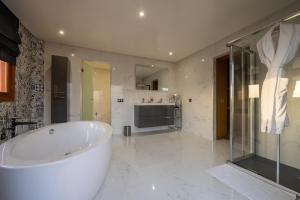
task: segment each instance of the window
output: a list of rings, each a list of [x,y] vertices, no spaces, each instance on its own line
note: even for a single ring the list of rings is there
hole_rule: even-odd
[[[15,93],[15,66],[11,65],[8,63],[0,60],[0,102],[7,101],[14,101]]]
[[[1,80],[0,85],[0,92],[5,93],[8,91],[7,84],[8,86],[8,64],[4,62],[0,61],[0,77],[1,75],[0,82]]]

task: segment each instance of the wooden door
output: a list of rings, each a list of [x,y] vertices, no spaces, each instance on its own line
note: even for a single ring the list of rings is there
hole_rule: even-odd
[[[229,139],[229,55],[225,56],[217,59],[216,62],[216,139]]]

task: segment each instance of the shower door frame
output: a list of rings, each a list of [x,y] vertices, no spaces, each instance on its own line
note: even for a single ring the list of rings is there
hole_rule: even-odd
[[[248,46],[242,47],[235,45],[230,45],[230,64],[229,68],[230,88],[229,102],[230,104],[230,111],[229,118],[230,122],[229,126],[230,142],[230,161],[232,163],[245,158],[253,155],[256,153],[255,132],[256,128],[255,117],[255,110],[250,109],[250,129],[249,133],[251,137],[250,142],[250,152],[246,156],[245,149],[245,127],[246,119],[244,113],[242,116],[242,156],[235,159],[233,155],[234,137],[234,119],[235,94],[234,89],[235,91],[235,80],[234,82],[235,74],[234,49],[234,48],[240,50],[241,54],[241,68],[243,77],[242,78],[242,96],[245,97],[245,74],[244,70],[245,64],[245,53],[248,53],[250,57],[250,66],[249,65],[250,71],[250,84],[253,84],[253,78],[255,74],[253,74],[255,67],[256,59],[255,61],[256,56],[256,52],[250,50]],[[250,98],[250,104],[255,107],[255,100]],[[244,112],[246,106],[244,101],[242,101],[242,109]],[[252,58],[254,63],[251,63]]]
[[[234,120],[235,120],[234,116],[235,100],[234,101],[235,95],[235,70],[234,53],[234,49],[239,49],[241,52],[241,67],[244,71],[245,63],[245,58],[244,54],[245,52],[250,54],[250,56],[254,56],[254,63],[250,65],[250,73],[252,73],[255,68],[256,58],[256,53],[247,48],[239,46],[232,44],[227,46],[230,48],[230,67],[229,65],[230,85],[230,112],[229,116],[230,120],[230,125],[229,129],[230,137],[230,162],[236,165],[235,162],[248,157],[256,154],[256,145],[255,138],[256,134],[255,111],[253,114],[253,109],[250,109],[250,135],[252,135],[251,142],[253,142],[253,145],[251,145],[252,150],[250,154],[246,155],[244,151],[245,139],[245,124],[244,126],[245,119],[242,119],[242,151],[243,155],[235,159],[233,155],[234,137],[234,124],[235,126]],[[280,186],[286,188],[279,184],[280,176],[280,136],[278,133],[277,137],[276,156],[276,181],[275,183]],[[250,74],[250,84],[253,84],[253,76]],[[250,101],[251,105],[255,106],[254,102],[252,102],[256,100],[252,99]],[[245,108],[244,102],[242,102],[242,113]],[[242,84],[244,84],[244,78],[246,77],[242,77]],[[242,90],[242,95],[244,97],[244,93]],[[242,89],[244,91],[244,85]],[[244,72],[241,73],[244,74]]]

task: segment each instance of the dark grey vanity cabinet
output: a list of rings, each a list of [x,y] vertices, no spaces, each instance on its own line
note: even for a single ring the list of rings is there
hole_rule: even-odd
[[[141,128],[149,127],[162,126],[174,125],[174,112],[175,106],[173,105],[135,105],[134,110],[134,122],[136,127]]]

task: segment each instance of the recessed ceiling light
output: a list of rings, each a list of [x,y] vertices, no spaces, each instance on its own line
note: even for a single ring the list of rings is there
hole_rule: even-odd
[[[200,60],[203,62],[205,62],[205,59],[203,58]]]
[[[154,67],[156,65],[153,64],[150,66]]]
[[[71,53],[71,56],[74,57],[76,55],[73,53]]]
[[[152,185],[152,189],[154,192],[156,188],[155,185]]]
[[[172,56],[173,54],[173,52],[169,52],[169,55]]]
[[[139,15],[142,19],[145,15],[145,12],[144,11],[140,11],[139,14]]]
[[[59,30],[59,34],[62,35],[66,34],[65,33],[63,30]]]

